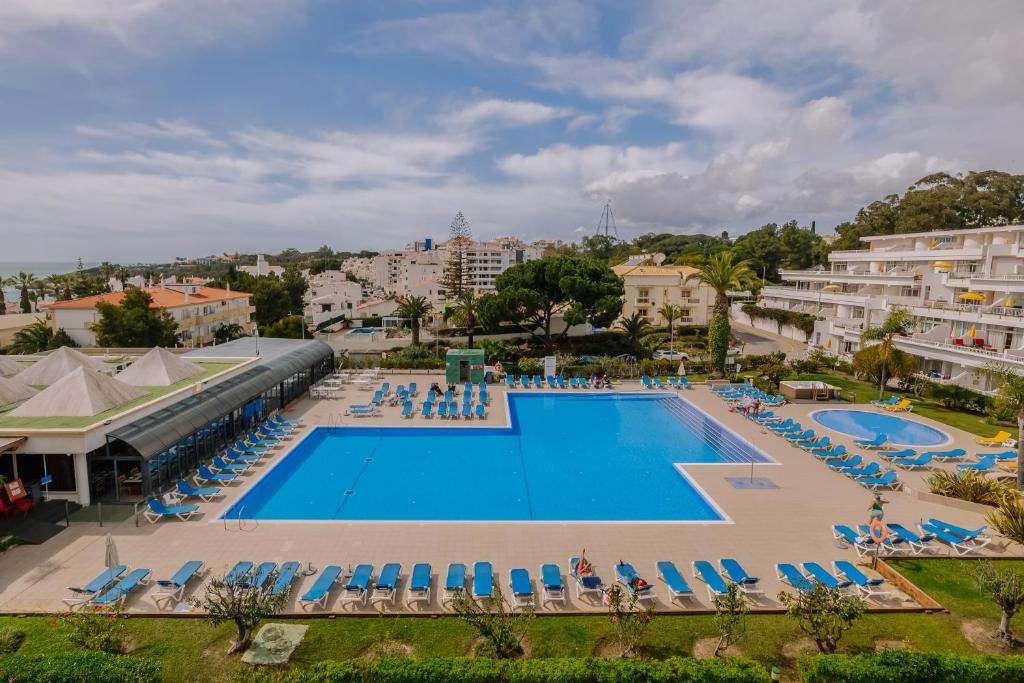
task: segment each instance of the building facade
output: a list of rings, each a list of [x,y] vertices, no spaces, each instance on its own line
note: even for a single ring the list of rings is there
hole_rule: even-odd
[[[709,287],[695,282],[686,282],[686,278],[697,271],[693,267],[656,265],[649,259],[632,259],[611,269],[624,281],[622,317],[629,318],[636,312],[657,327],[668,324],[658,310],[667,303],[676,306],[680,312],[680,317],[676,319],[676,324],[706,325],[710,321],[715,295]]]
[[[309,287],[304,295],[304,322],[318,329],[322,325],[338,319],[343,315],[347,320],[352,318],[362,298],[362,289],[360,283],[349,280],[346,273],[341,271],[325,271],[308,278]]]
[[[250,304],[250,294],[192,284],[166,284],[144,289],[152,298],[152,307],[166,310],[178,324],[177,337],[180,344],[189,348],[213,343],[215,330],[221,325],[238,324],[247,335],[255,329],[250,315],[256,310]],[[96,347],[96,336],[91,327],[101,318],[95,305],[100,302],[118,305],[124,297],[124,292],[113,292],[104,294],[53,303],[49,308],[55,328],[65,330],[78,345],[85,347]]]
[[[1024,372],[1024,225],[864,237],[865,249],[830,252],[828,269],[780,272],[786,285],[761,289],[763,306],[810,313],[824,318],[815,325],[810,344],[846,358],[862,348],[861,334],[866,327],[879,324],[894,307],[905,307],[913,317],[913,332],[896,340],[897,347],[917,358],[920,376],[935,382],[960,385],[981,392],[992,393],[995,384],[986,369],[996,364]]]

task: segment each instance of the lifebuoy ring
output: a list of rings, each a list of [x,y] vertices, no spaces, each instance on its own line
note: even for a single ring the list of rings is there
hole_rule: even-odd
[[[879,518],[873,518],[869,525],[869,535],[872,540],[877,543],[884,542],[890,533],[885,524]]]

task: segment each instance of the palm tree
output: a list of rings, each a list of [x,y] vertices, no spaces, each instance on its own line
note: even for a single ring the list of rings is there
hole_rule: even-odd
[[[37,280],[34,288],[36,305],[38,311],[38,302],[44,300],[47,294],[51,289],[48,277],[47,279],[41,279]]]
[[[684,279],[684,283],[694,281],[706,285],[716,292],[716,296],[713,311],[714,315],[720,315],[728,317],[729,311],[728,291],[742,289],[748,286],[756,279],[756,275],[750,267],[748,261],[744,260],[734,262],[734,254],[730,251],[725,251],[709,256],[698,270]]]
[[[905,336],[909,333],[912,323],[908,309],[896,307],[892,310],[880,325],[866,328],[861,334],[861,342],[877,341],[879,357],[881,361],[879,395],[879,400],[882,400],[887,379],[886,375],[888,362],[895,348],[894,338],[898,336]]]
[[[123,291],[127,286],[127,282],[131,275],[129,270],[122,266],[117,268],[115,275],[116,279],[120,281]]]
[[[409,320],[412,333],[412,345],[419,345],[420,325],[421,320],[433,307],[424,297],[418,296],[398,299],[399,306],[396,311],[395,315]]]
[[[72,294],[71,290],[72,282],[71,276],[67,275],[51,275],[48,279],[50,287],[59,301],[66,301],[72,299]]]
[[[670,333],[670,349],[674,350],[674,321],[679,317],[681,317],[682,311],[681,307],[676,306],[670,303],[666,302],[657,311],[666,321],[667,326]]]
[[[997,365],[989,368],[989,372],[997,378],[997,400],[1013,408],[1017,413],[1018,436],[1017,443],[1018,456],[1017,461],[1017,489],[1024,489],[1024,378],[1011,368],[1006,366]]]
[[[474,342],[474,332],[478,318],[478,306],[479,298],[470,290],[465,290],[456,298],[455,303],[445,308],[443,316],[445,322],[451,321],[457,326],[466,328],[468,348],[473,348]]]
[[[630,317],[620,319],[617,324],[618,329],[620,330],[629,342],[634,352],[638,352],[641,348],[641,340],[645,337],[650,334],[652,327],[646,318],[637,312],[634,312]]]
[[[30,292],[35,286],[37,280],[33,273],[19,272],[14,278],[14,285],[19,288],[21,298],[20,302],[21,312],[26,313],[32,312],[32,308]]]
[[[6,315],[6,302],[4,288],[10,286],[14,285],[14,281],[12,278],[4,277],[0,277],[0,315]]]
[[[44,320],[38,320],[15,333],[11,349],[14,354],[26,354],[37,353],[48,349],[54,336],[54,332]]]

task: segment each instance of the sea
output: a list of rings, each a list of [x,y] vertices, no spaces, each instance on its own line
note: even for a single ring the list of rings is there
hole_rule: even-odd
[[[32,273],[38,280],[52,275],[68,273],[76,271],[78,266],[77,261],[73,262],[6,262],[0,261],[0,278],[6,278],[15,276],[20,272]],[[20,292],[15,287],[4,287],[4,293],[8,303],[17,303],[20,299]],[[83,262],[83,268],[96,267],[98,263]]]

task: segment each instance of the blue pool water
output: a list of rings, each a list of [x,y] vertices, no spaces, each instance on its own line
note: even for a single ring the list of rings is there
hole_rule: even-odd
[[[350,330],[349,334],[372,334],[383,331],[383,328],[357,328]]]
[[[898,445],[913,446],[935,446],[947,443],[951,439],[947,434],[933,427],[896,415],[857,410],[829,409],[811,412],[811,419],[827,428],[858,438],[872,438],[881,433],[887,434],[891,442]]]
[[[230,518],[273,520],[496,520],[545,521],[600,520],[614,521],[723,520],[722,516],[672,463],[767,462],[771,460],[684,400],[672,395],[648,396],[633,394],[522,394],[509,395],[512,428],[367,427],[317,428],[224,514]]]

